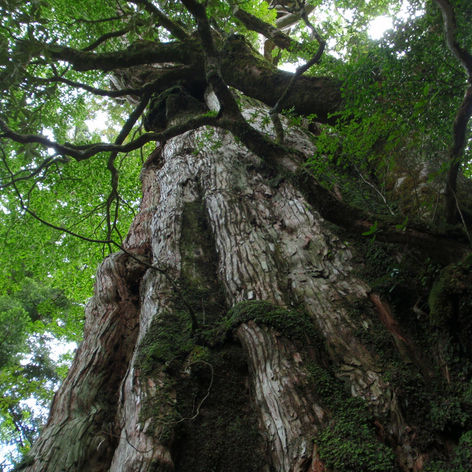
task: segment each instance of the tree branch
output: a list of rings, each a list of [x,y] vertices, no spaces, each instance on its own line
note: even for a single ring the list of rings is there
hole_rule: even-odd
[[[153,4],[146,0],[128,0],[132,3],[138,6],[141,6],[153,16],[157,18],[159,22],[159,24],[169,31],[173,36],[182,41],[186,41],[189,37],[188,33],[178,24],[172,20]]]
[[[277,136],[277,140],[282,144],[284,140],[284,131],[278,114],[282,111],[282,106],[295,83],[298,78],[312,66],[320,62],[326,44],[325,40],[320,36],[315,28],[309,20],[304,7],[301,16],[305,23],[310,29],[312,38],[316,39],[319,45],[318,49],[314,56],[302,66],[297,67],[295,74],[291,78],[285,89],[269,113],[275,128]]]
[[[257,32],[261,34],[271,41],[280,48],[295,52],[301,49],[302,45],[288,36],[277,28],[236,6],[233,11],[234,16],[240,20],[247,29]]]
[[[43,171],[46,170],[53,165],[59,163],[68,163],[68,158],[59,157],[55,156],[51,156],[45,159],[44,159],[42,163],[33,169],[23,170],[11,175],[11,180],[3,184],[0,184],[0,189],[4,189],[11,186],[15,183],[22,181],[26,181],[31,179],[35,177]],[[4,149],[1,149],[2,153],[5,155]],[[26,173],[29,171],[28,175]]]
[[[296,13],[290,13],[280,16],[276,21],[276,26],[280,29],[284,29],[289,27],[296,23],[297,23],[300,18],[300,14]],[[307,14],[309,14],[316,8],[313,6],[309,5],[304,7]]]
[[[121,20],[126,17],[130,15],[127,14],[122,14],[124,15],[119,15],[112,17],[100,19],[92,20],[84,18],[74,18],[74,21],[79,22],[91,24],[94,24],[106,22]]]
[[[88,46],[82,49],[81,50],[85,52],[91,51],[93,50],[101,44],[110,39],[113,38],[122,36],[130,31],[131,27],[128,27],[123,29],[112,32],[106,33],[101,36],[95,41]]]
[[[177,81],[189,78],[195,78],[196,72],[194,67],[188,66],[180,66],[176,67],[156,70],[158,77],[139,88],[125,88],[117,90],[109,90],[101,89],[79,82],[68,79],[57,75],[48,78],[30,77],[31,80],[40,83],[63,83],[72,87],[85,90],[98,96],[105,96],[114,98],[132,96],[142,96],[149,92],[167,88]]]
[[[457,25],[455,13],[453,8],[449,1],[450,0],[434,0],[440,9],[441,13],[442,13],[446,40],[448,46],[451,51],[461,63],[470,78],[472,75],[472,54],[460,46],[457,40]]]
[[[468,123],[472,114],[472,54],[460,46],[457,40],[457,24],[454,9],[448,0],[434,0],[440,9],[443,17],[446,42],[450,50],[464,68],[466,72],[469,85],[465,92],[462,102],[456,114],[453,126],[453,143],[449,152],[449,167],[446,179],[446,186],[445,197],[446,203],[445,214],[447,223],[456,224],[458,212],[456,200],[457,179],[462,162],[468,128]]]
[[[375,238],[380,241],[403,244],[421,249],[435,261],[446,264],[459,259],[470,252],[470,247],[466,243],[449,237],[445,234],[435,234],[424,228],[409,226],[399,229],[395,223],[384,220],[380,216],[370,214],[365,211],[341,201],[331,192],[318,183],[311,173],[305,169],[301,169],[300,171],[287,177],[302,192],[307,200],[315,209],[319,211],[322,217],[354,234],[358,235],[368,231],[376,224]],[[441,250],[437,251],[439,246]]]
[[[274,65],[263,59],[248,45],[244,39],[235,34],[226,39],[222,52],[221,67],[223,78],[227,84],[236,88],[246,95],[257,99],[270,106],[274,106],[287,87],[293,75],[289,72],[278,70]],[[285,100],[282,104],[282,108],[294,107],[295,113],[305,116],[315,114],[317,121],[333,123],[336,119],[331,116],[342,107],[341,84],[338,80],[328,77],[310,77],[300,76],[290,88]]]
[[[36,49],[46,52],[52,59],[65,61],[71,64],[75,70],[79,71],[96,70],[109,71],[120,68],[126,68],[137,65],[157,63],[174,63],[191,64],[198,60],[199,52],[194,41],[188,40],[185,42],[175,42],[159,43],[151,41],[139,41],[132,44],[131,46],[124,50],[107,53],[97,53],[82,51],[69,47],[58,45],[40,44]]]
[[[118,191],[119,177],[119,173],[114,164],[116,158],[118,154],[118,151],[113,151],[110,155],[107,162],[107,168],[110,173],[111,179],[111,191],[107,199],[106,204],[107,235],[107,239],[111,239],[111,237],[113,230],[117,229],[116,224],[118,218],[119,204],[119,195]],[[150,92],[145,94],[140,102],[130,115],[125,123],[116,139],[114,144],[121,145],[129,134],[135,124],[144,111],[148,103],[151,96]],[[118,204],[116,204],[113,223],[111,221],[111,207],[114,201]]]
[[[197,22],[198,31],[202,44],[205,57],[205,66],[206,78],[208,82],[212,87],[220,103],[220,116],[226,114],[239,121],[244,120],[234,97],[228,88],[222,77],[220,60],[213,41],[212,32],[206,13],[205,7],[194,0],[181,0],[184,5],[195,18]]]
[[[0,128],[4,132],[3,136],[19,143],[37,143],[49,148],[53,149],[59,154],[72,157],[78,161],[82,161],[102,152],[114,152],[125,153],[139,148],[151,141],[164,141],[190,130],[206,125],[215,125],[217,120],[215,116],[204,114],[192,118],[181,124],[173,126],[161,132],[146,133],[134,140],[126,144],[122,145],[103,143],[99,143],[87,145],[74,145],[69,143],[62,145],[48,139],[43,136],[33,135],[25,135],[17,133],[9,128],[4,121],[0,118]]]

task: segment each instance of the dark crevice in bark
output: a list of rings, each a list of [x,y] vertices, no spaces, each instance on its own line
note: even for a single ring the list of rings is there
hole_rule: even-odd
[[[251,405],[249,390],[249,375],[245,357],[240,345],[228,342],[224,347],[212,351],[207,359],[208,364],[195,362],[190,369],[190,374],[180,379],[177,389],[177,403],[183,416],[190,417],[194,414],[195,404],[205,395],[211,381],[210,394],[201,407],[198,415],[192,420],[181,422],[176,428],[176,437],[171,449],[176,472],[203,472],[214,471],[237,472],[260,472],[265,462],[265,445],[259,430],[256,413]]]

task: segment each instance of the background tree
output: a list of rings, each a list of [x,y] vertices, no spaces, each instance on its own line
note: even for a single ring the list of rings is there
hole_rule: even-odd
[[[3,390],[18,403],[4,406],[4,428],[17,431],[17,443],[25,450],[34,435],[34,426],[17,407],[30,390],[14,394],[24,342],[37,346],[30,363],[31,379],[56,381],[58,374],[45,360],[40,336],[76,338],[82,322],[67,300],[85,300],[88,282],[102,250],[110,252],[96,272],[94,297],[87,303],[83,341],[55,401],[46,427],[19,470],[156,470],[365,471],[469,469],[471,460],[470,299],[471,260],[469,256],[470,184],[468,123],[471,112],[469,9],[464,1],[411,2],[409,19],[398,21],[395,30],[380,43],[370,41],[365,30],[371,17],[401,8],[392,2],[198,2],[194,1],[66,2],[2,2],[1,111],[1,173],[4,246],[2,315],[10,343],[0,353],[7,369]],[[86,123],[94,114],[107,122],[100,133]],[[277,64],[298,63],[295,74],[278,70]],[[137,189],[140,174],[142,199]]]

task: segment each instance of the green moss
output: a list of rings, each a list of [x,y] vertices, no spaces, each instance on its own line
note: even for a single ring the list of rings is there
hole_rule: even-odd
[[[192,350],[194,343],[192,336],[192,328],[191,321],[187,313],[179,311],[175,312],[164,312],[154,319],[140,344],[136,365],[141,371],[142,375],[149,376],[156,368],[160,369],[162,365],[170,366],[174,362],[182,361],[188,353]]]
[[[314,384],[314,390],[319,397],[321,403],[332,413],[331,422],[314,438],[321,459],[326,466],[339,472],[391,472],[397,470],[393,451],[377,439],[374,426],[374,419],[363,399],[350,396],[342,382],[334,377],[330,370],[311,363],[308,367],[309,374]]]
[[[229,311],[228,315],[219,328],[224,334],[230,330],[236,328],[241,324],[251,320],[274,328],[286,337],[295,341],[307,342],[313,345],[322,345],[324,342],[322,337],[316,328],[312,320],[306,312],[287,308],[275,305],[265,301],[244,301],[237,304]]]

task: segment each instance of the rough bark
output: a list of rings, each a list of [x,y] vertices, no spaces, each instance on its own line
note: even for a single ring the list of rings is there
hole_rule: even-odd
[[[351,247],[342,242],[290,181],[277,179],[261,160],[239,144],[227,132],[202,128],[172,139],[150,157],[142,170],[143,196],[141,210],[129,231],[124,252],[109,256],[98,270],[94,296],[87,308],[85,336],[68,377],[55,398],[48,424],[31,452],[32,461],[26,471],[79,471],[142,472],[152,470],[298,472],[325,470],[313,439],[338,421],[337,407],[331,398],[338,387],[327,387],[327,371],[333,372],[331,382],[344,384],[351,395],[362,400],[381,434],[372,433],[372,441],[380,447],[388,443],[396,453],[396,468],[419,471],[424,456],[410,443],[412,427],[405,420],[394,391],[383,374],[378,355],[359,339],[359,334],[370,322],[356,307],[378,312],[380,320],[400,345],[408,362],[417,362],[416,346],[400,332],[391,312],[355,273]],[[308,156],[314,147],[303,133],[293,130],[286,140]],[[280,155],[279,165],[293,170],[300,164]]]

